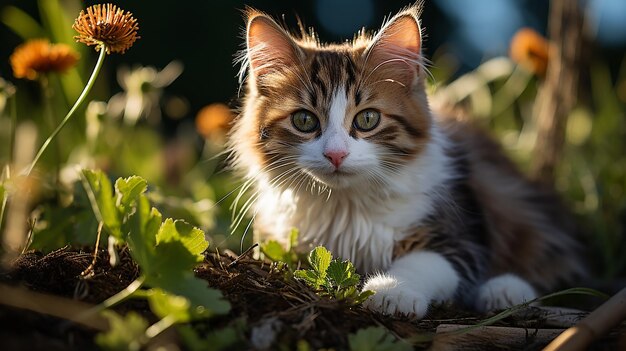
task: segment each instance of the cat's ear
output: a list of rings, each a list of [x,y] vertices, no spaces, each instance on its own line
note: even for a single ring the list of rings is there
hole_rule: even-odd
[[[414,6],[400,13],[387,22],[372,40],[372,41],[363,54],[366,59],[366,63],[370,70],[375,70],[387,75],[384,79],[388,80],[392,80],[406,86],[411,86],[414,81],[418,76],[422,67],[421,43],[422,45],[421,30],[418,17],[420,11],[418,7]]]
[[[246,32],[247,54],[249,62],[252,76],[257,79],[269,73],[278,72],[296,64],[299,60],[302,53],[298,46],[286,31],[271,18],[259,12],[252,10],[248,12],[247,28]]]

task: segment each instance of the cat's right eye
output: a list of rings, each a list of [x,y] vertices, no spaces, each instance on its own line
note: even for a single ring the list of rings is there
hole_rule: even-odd
[[[316,131],[319,127],[319,120],[312,112],[305,110],[301,110],[294,112],[291,116],[291,120],[294,127],[299,131],[305,133],[310,133]]]
[[[363,132],[370,131],[377,127],[379,123],[381,118],[381,113],[373,109],[367,109],[357,113],[354,119],[353,124],[355,128]]]

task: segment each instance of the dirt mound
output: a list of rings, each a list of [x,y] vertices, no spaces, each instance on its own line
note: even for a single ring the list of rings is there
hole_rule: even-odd
[[[226,327],[236,330],[239,341],[231,348],[242,349],[274,348],[281,346],[291,350],[304,341],[313,349],[328,348],[349,349],[348,335],[368,326],[383,326],[398,337],[425,341],[417,345],[429,346],[433,335],[441,324],[473,324],[486,317],[453,306],[437,306],[431,309],[427,317],[419,322],[407,318],[383,316],[358,306],[351,306],[342,301],[322,297],[303,283],[288,276],[288,272],[275,264],[246,257],[237,258],[227,254],[209,253],[195,271],[196,276],[207,281],[210,286],[221,290],[232,306],[229,314],[193,323],[194,329],[202,336]],[[81,274],[92,264],[93,254],[88,250],[75,250],[67,247],[47,254],[28,253],[21,256],[0,277],[4,284],[24,286],[32,291],[61,296],[95,305],[125,288],[139,276],[139,268],[132,260],[126,247],[120,250],[118,264],[111,268],[109,256],[105,250],[100,250],[92,272],[83,278]],[[8,350],[37,350],[98,349],[93,340],[97,332],[62,319],[0,305],[0,323],[7,327],[0,329],[0,339]],[[499,326],[520,328],[527,333],[519,340],[526,348],[538,349],[546,342],[534,339],[533,330],[542,327],[543,320],[517,316],[500,321]],[[144,299],[130,299],[115,307],[117,312],[136,311],[152,322],[156,321]],[[171,333],[174,340],[178,340],[176,333]],[[615,333],[612,345],[618,340]]]

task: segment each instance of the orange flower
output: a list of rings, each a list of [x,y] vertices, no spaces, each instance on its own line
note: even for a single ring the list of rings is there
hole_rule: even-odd
[[[24,78],[34,80],[42,73],[55,72],[63,72],[75,65],[80,56],[69,46],[65,44],[51,44],[47,39],[35,39],[30,40],[16,48],[10,58],[10,62],[12,67],[15,78]]]
[[[214,141],[221,142],[230,128],[233,119],[233,115],[229,107],[222,103],[215,103],[203,107],[198,113],[196,117],[196,129],[202,136],[208,139],[213,139]]]
[[[514,36],[511,41],[510,50],[510,56],[512,60],[539,76],[544,77],[546,73],[549,58],[550,46],[548,40],[532,29],[528,28],[521,28]]]
[[[102,44],[106,45],[107,54],[114,52],[123,53],[133,45],[136,40],[140,38],[137,34],[139,27],[136,20],[130,12],[126,12],[114,5],[110,4],[106,4],[102,5],[98,4],[92,6],[81,12],[72,27],[80,34],[74,37],[77,41],[90,46],[95,45],[96,52],[100,50]]]

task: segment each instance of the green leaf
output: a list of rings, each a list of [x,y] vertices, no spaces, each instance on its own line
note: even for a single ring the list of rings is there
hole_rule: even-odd
[[[348,335],[349,346],[351,351],[408,351],[413,349],[411,345],[403,341],[398,340],[385,329],[381,327],[369,327],[367,328],[361,329],[354,333]]]
[[[119,351],[128,350],[133,351],[140,350],[142,346],[147,340],[145,336],[145,332],[148,326],[147,321],[135,312],[130,312],[125,316],[121,316],[115,312],[108,310],[103,310],[102,315],[109,320],[110,330],[105,333],[98,334],[95,339],[96,344],[103,350]]]
[[[120,241],[124,241],[121,229],[121,222],[114,202],[111,183],[105,174],[101,171],[85,170],[82,171],[83,185],[87,193],[93,210],[98,220],[104,222],[105,227],[110,234]]]
[[[358,284],[360,280],[360,276],[355,273],[355,268],[351,262],[346,261],[333,260],[330,264],[327,270],[327,274],[334,286],[338,288],[342,288],[354,286]]]
[[[37,19],[43,26],[27,13],[15,7],[7,7],[2,9],[1,18],[3,22],[24,39],[43,38],[50,38],[51,42],[67,44],[82,55],[88,53],[87,47],[76,42],[72,39],[75,32],[70,28],[73,20],[81,8],[81,4],[76,1],[56,0],[38,0],[39,12]],[[61,75],[51,75],[50,82],[57,88],[60,81],[60,88],[53,89],[55,92],[54,97],[65,97],[66,103],[62,105],[64,109],[67,104],[72,104],[78,97],[85,85],[79,73],[86,60],[80,60],[75,67],[70,68]],[[59,98],[54,98],[55,107],[61,108]],[[72,141],[74,146],[80,144],[76,141]]]
[[[320,278],[319,274],[312,270],[296,270],[294,273],[294,277],[305,281],[309,285],[315,289],[319,289],[323,285],[325,284],[325,279]]]
[[[141,234],[136,238],[131,234],[134,249],[138,252],[138,261],[150,285],[166,288],[171,291],[172,281],[178,279],[182,274],[190,273],[194,266],[203,260],[202,252],[208,247],[208,243],[204,238],[204,232],[181,221],[175,221],[167,218],[156,231],[156,226],[160,221],[160,215],[157,210],[152,210],[152,218],[147,219],[143,228],[148,228],[143,234],[149,244],[143,244]],[[145,208],[139,208],[131,219],[145,213]],[[142,220],[138,218],[137,227],[141,227]],[[145,202],[141,200],[141,207],[145,206]]]
[[[40,250],[47,253],[71,243],[68,234],[72,232],[72,228],[74,220],[74,213],[72,208],[65,208],[54,206],[43,206],[42,216],[39,220],[40,225],[46,226],[33,232],[30,248]],[[94,234],[94,240],[95,238],[95,231]]]
[[[308,260],[310,265],[313,270],[317,272],[321,279],[326,279],[326,272],[329,266],[332,259],[332,254],[325,248],[321,246],[317,246],[309,255]]]
[[[208,288],[207,282],[194,276],[192,270],[195,265],[203,260],[203,253],[209,245],[202,231],[182,221],[174,221],[167,218],[160,227],[156,235],[156,245],[154,249],[154,254],[147,252],[149,258],[148,263],[142,267],[148,285],[160,288],[170,293],[187,298],[190,302],[189,313],[192,319],[203,318],[216,314],[222,314],[230,311],[230,304],[223,297],[220,291]]]
[[[137,262],[144,272],[149,271],[156,257],[156,236],[162,223],[162,217],[158,210],[151,208],[149,202],[144,196],[140,196],[137,202],[135,211],[127,220],[123,226],[124,231],[128,233],[128,243],[132,257]]]
[[[287,252],[279,242],[275,240],[270,240],[260,245],[260,248],[264,255],[271,260],[277,262],[285,262],[284,260],[287,255]]]
[[[45,37],[45,31],[41,27],[37,21],[24,11],[14,6],[5,6],[0,13],[0,20],[24,41],[35,38]]]
[[[230,311],[230,303],[224,299],[221,291],[214,289],[208,287],[208,283],[204,280],[195,277],[192,272],[179,272],[175,275],[171,274],[150,277],[146,282],[152,286],[157,286],[169,293],[188,299],[189,303],[189,315],[192,320],[211,317],[216,314],[223,314]]]
[[[79,209],[73,206],[74,212],[72,216],[74,219],[74,225],[68,234],[68,237],[71,243],[81,245],[88,245],[92,246],[96,243],[98,228],[98,222],[93,212],[90,208],[86,207]],[[100,245],[102,246],[107,242],[108,238],[107,233],[101,233]]]
[[[366,290],[361,292],[356,295],[356,297],[353,297],[353,302],[355,305],[359,305],[361,304],[371,296],[375,294],[375,292],[370,290]]]
[[[133,202],[138,200],[139,196],[147,190],[147,184],[146,180],[138,176],[132,176],[125,179],[121,178],[118,179],[115,184],[116,196],[116,204],[118,208],[120,208],[121,212],[127,215]]]
[[[165,318],[167,315],[174,319],[177,323],[184,323],[192,320],[191,303],[188,299],[182,296],[170,294],[158,288],[153,288],[148,291],[147,297],[151,310],[160,318]]]
[[[210,245],[206,239],[203,231],[181,220],[174,221],[168,218],[161,226],[156,238],[157,242],[157,246],[169,242],[180,241],[188,251],[192,255],[196,258],[196,262],[201,262],[204,258],[202,254],[208,247]]]
[[[332,257],[331,253],[325,248],[320,245],[310,252],[308,259],[310,265],[312,269],[310,270],[298,270],[293,273],[295,277],[303,280],[315,289],[319,289],[322,286],[327,286],[326,273],[331,261]]]
[[[290,237],[290,244],[289,251],[293,250],[297,246],[299,234],[299,230],[296,228],[292,228],[290,232],[289,239]]]
[[[309,253],[309,265],[311,266],[311,270],[304,270],[300,269],[294,272],[295,277],[303,280],[312,287],[317,290],[322,286],[327,286],[326,271],[333,257],[331,253],[322,246],[318,246]]]
[[[75,48],[77,44],[73,42],[72,37],[74,33],[71,29],[72,17],[68,16],[67,12],[69,9],[65,8],[66,3],[58,0],[39,0],[38,3],[41,20],[47,33],[49,33],[53,42],[63,42]]]
[[[207,282],[194,276],[192,269],[204,259],[203,253],[209,246],[203,231],[183,221],[167,219],[162,223],[162,216],[159,211],[152,207],[145,193],[147,186],[146,180],[135,176],[118,180],[115,185],[117,208],[113,202],[110,183],[102,172],[84,171],[84,183],[95,211],[99,211],[106,226],[114,221],[105,215],[112,211],[115,216],[120,241],[127,241],[133,258],[140,266],[142,273],[141,280],[154,289],[148,290],[147,296],[154,313],[171,321],[181,323],[218,314],[227,313],[230,309],[230,305],[223,297],[220,291],[209,288]],[[128,233],[128,238],[122,237],[121,233]]]
[[[292,229],[289,236],[289,246],[286,248],[276,240],[269,240],[261,244],[260,248],[264,255],[272,261],[285,264],[290,271],[292,271],[296,268],[296,264],[299,260],[298,256],[295,250],[299,233],[297,229]]]

